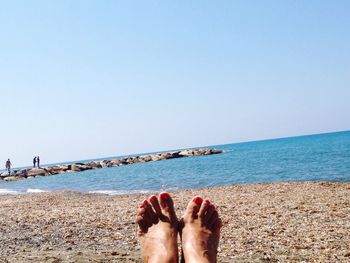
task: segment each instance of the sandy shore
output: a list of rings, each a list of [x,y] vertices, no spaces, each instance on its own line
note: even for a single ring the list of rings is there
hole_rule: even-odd
[[[350,183],[279,183],[273,184],[241,185],[195,190],[189,190],[172,193],[176,206],[178,217],[182,214],[188,201],[196,194],[209,198],[217,204],[224,223],[219,250],[219,262],[350,262]],[[63,193],[47,193],[13,196],[0,196],[0,262],[140,262],[140,247],[135,236],[136,228],[134,221],[136,206],[146,195],[110,196],[65,192]]]

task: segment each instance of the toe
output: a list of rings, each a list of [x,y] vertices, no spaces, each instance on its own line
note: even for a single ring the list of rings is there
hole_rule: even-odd
[[[211,216],[208,220],[207,225],[209,229],[213,230],[216,222],[219,218],[219,216],[217,210],[214,210]]]
[[[148,203],[149,205],[146,206],[145,217],[147,218],[150,225],[150,226],[154,224],[158,223],[158,217],[150,204]]]
[[[222,226],[222,221],[220,217],[217,217],[215,221],[212,224],[210,228],[210,230],[214,233],[220,233],[220,230]]]
[[[210,204],[207,209],[206,213],[205,214],[202,218],[202,220],[204,224],[208,224],[208,223],[210,220],[212,216],[215,211],[216,210],[214,205]]]
[[[146,215],[146,211],[145,207],[144,202],[139,206],[136,217],[136,223],[137,223],[139,227],[140,233],[147,233],[148,227],[148,223],[145,216]]]
[[[163,192],[159,194],[160,204],[162,210],[164,214],[169,216],[172,222],[177,221],[177,220],[174,208],[174,203],[169,193],[165,192]]]
[[[199,196],[195,196],[188,204],[185,213],[184,218],[185,222],[187,220],[193,220],[197,218],[198,218],[198,213],[200,208],[203,201],[203,199]]]
[[[152,205],[154,210],[156,213],[158,217],[160,217],[162,213],[161,214],[161,210],[159,202],[156,196],[155,195],[151,195],[153,196],[150,196],[148,200],[149,200],[149,201]]]
[[[210,206],[210,201],[207,199],[205,199],[202,203],[199,210],[198,215],[200,218],[204,218],[207,213],[207,211]]]
[[[147,228],[153,225],[153,219],[155,218],[152,218],[151,213],[152,208],[150,204],[149,204],[147,200],[144,200],[142,204],[144,210],[145,210],[143,218],[143,224],[147,226]]]
[[[172,198],[171,198],[169,193],[165,192],[163,192],[159,194],[159,196],[161,208],[165,209],[168,208],[173,207],[173,202]]]
[[[145,208],[147,204],[146,200],[144,200],[138,207],[137,214],[137,218],[144,218],[145,212],[146,212],[146,208]]]

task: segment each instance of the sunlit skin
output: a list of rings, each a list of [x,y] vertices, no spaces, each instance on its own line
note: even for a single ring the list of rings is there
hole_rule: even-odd
[[[192,263],[212,263],[217,262],[217,252],[220,236],[220,230],[222,223],[215,206],[207,199],[203,200],[201,197],[197,196],[190,201],[180,222],[180,232],[182,243],[182,255],[181,262]]]
[[[195,197],[190,201],[182,218],[178,221],[174,208],[174,203],[168,192],[163,192],[158,197],[154,195],[143,201],[139,206],[137,213],[136,221],[138,225],[138,230],[137,234],[141,243],[142,251],[142,257],[144,262],[157,263],[169,263],[178,262],[177,234],[180,233],[182,244],[182,253],[181,262],[192,263],[212,263],[216,262],[218,245],[220,236],[221,220],[215,207],[208,199],[203,200],[201,197]]]
[[[159,199],[154,195],[143,201],[138,210],[136,221],[138,225],[138,237],[141,243],[142,251],[142,255],[144,262],[155,263],[157,262],[168,263],[178,262],[178,249],[177,245],[178,227],[178,220],[175,213],[173,201],[169,194],[164,192],[159,195]]]

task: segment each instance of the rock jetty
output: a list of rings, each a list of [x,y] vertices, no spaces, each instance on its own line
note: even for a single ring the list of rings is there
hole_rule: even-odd
[[[223,150],[204,148],[198,149],[190,149],[172,152],[165,152],[148,155],[136,156],[130,156],[118,159],[111,159],[99,161],[92,161],[85,163],[62,164],[51,166],[44,167],[40,168],[31,168],[16,170],[11,171],[10,176],[7,171],[5,171],[0,173],[0,180],[9,181],[13,181],[23,179],[28,179],[40,176],[46,176],[74,172],[79,172],[93,169],[115,167],[124,165],[128,165],[137,163],[141,163],[171,159],[195,156],[200,156],[207,155],[218,154],[223,152]]]

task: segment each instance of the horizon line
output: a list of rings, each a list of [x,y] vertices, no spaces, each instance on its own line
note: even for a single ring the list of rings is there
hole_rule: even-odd
[[[124,154],[116,156],[108,156],[95,158],[81,159],[69,161],[62,161],[42,164],[42,168],[43,167],[50,165],[73,163],[83,161],[88,161],[101,160],[108,159],[116,157],[123,157],[139,155],[150,154],[166,152],[176,151],[188,149],[201,148],[220,146],[223,146],[232,144],[236,144],[249,143],[266,141],[273,140],[279,140],[291,138],[303,137],[319,135],[323,135],[327,134],[336,133],[350,132],[350,130],[340,130],[342,131],[337,130],[339,131],[320,132],[322,133],[305,134],[288,136],[282,137],[268,138],[255,140],[251,140],[235,142],[226,143],[210,145],[206,145],[181,148],[167,150],[153,151],[149,152],[137,153]],[[21,166],[12,168],[13,170],[16,169],[31,167],[30,165],[28,166]],[[6,171],[6,169],[1,169],[0,171]]]

